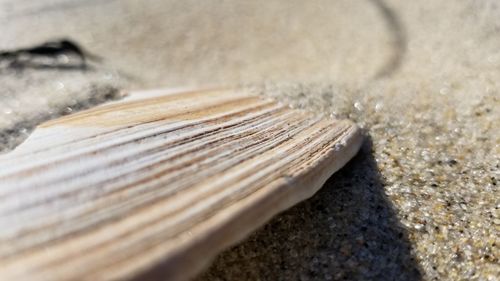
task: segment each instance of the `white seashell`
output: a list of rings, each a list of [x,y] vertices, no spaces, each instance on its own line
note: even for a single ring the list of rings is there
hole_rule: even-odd
[[[274,215],[315,193],[329,177],[358,152],[362,139],[359,129],[352,122],[318,118],[307,112],[292,109],[277,102],[239,90],[208,90],[187,92],[154,91],[133,93],[123,100],[104,105],[42,124],[16,151],[0,156],[0,280],[109,280],[135,278],[141,280],[160,276],[169,280],[184,280],[203,269],[217,253],[244,238],[248,233],[266,222]]]

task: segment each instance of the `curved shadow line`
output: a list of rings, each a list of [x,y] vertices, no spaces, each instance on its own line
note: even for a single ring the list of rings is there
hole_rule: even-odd
[[[392,41],[391,43],[393,51],[388,61],[379,70],[374,77],[376,79],[386,77],[392,75],[396,70],[400,68],[406,53],[407,45],[407,40],[406,31],[398,15],[382,0],[370,0],[377,9],[381,14],[390,33],[392,37]]]

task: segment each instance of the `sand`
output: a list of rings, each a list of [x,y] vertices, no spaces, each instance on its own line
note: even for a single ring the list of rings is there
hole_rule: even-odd
[[[1,83],[7,86],[0,94],[0,132],[9,140],[0,142],[4,152],[20,142],[36,123],[71,110],[89,106],[124,89],[189,86],[250,84],[254,90],[322,114],[351,118],[364,127],[367,137],[362,152],[328,182],[318,194],[277,217],[240,244],[222,253],[200,280],[495,280],[499,278],[500,194],[497,181],[500,176],[500,5],[496,0],[474,1],[380,1],[236,1],[81,1],[59,0],[38,1],[0,0],[0,50],[26,46],[59,37],[71,37],[87,49],[105,58],[104,63],[89,71],[53,69],[2,72]],[[58,81],[64,85],[62,98],[55,98],[54,89],[62,89]],[[18,99],[17,108],[11,104]]]

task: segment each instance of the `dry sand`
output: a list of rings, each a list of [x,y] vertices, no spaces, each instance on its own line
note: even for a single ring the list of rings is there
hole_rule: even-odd
[[[253,83],[255,90],[324,114],[350,118],[363,125],[368,136],[362,152],[346,167],[334,176],[316,196],[277,217],[242,243],[221,254],[201,280],[499,280],[500,194],[497,181],[500,175],[500,4],[496,0],[473,1],[381,1],[144,1],[0,0],[0,50],[26,46],[59,37],[71,37],[92,52],[105,57],[105,65],[86,72],[55,69],[15,71],[4,70],[0,79],[4,88],[0,94],[0,133],[8,138],[0,146],[7,150],[38,121],[82,107],[99,102],[102,97],[116,96],[117,89]],[[56,99],[54,89],[60,92]]]

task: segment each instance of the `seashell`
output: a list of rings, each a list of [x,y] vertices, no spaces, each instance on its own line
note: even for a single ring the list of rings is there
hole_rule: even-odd
[[[215,90],[134,92],[124,99],[44,123],[17,149],[0,157],[0,280],[81,280],[152,279],[185,280],[205,268],[217,253],[240,240],[278,213],[315,193],[329,177],[357,153],[363,139],[358,127],[350,121],[321,118],[242,90]]]

